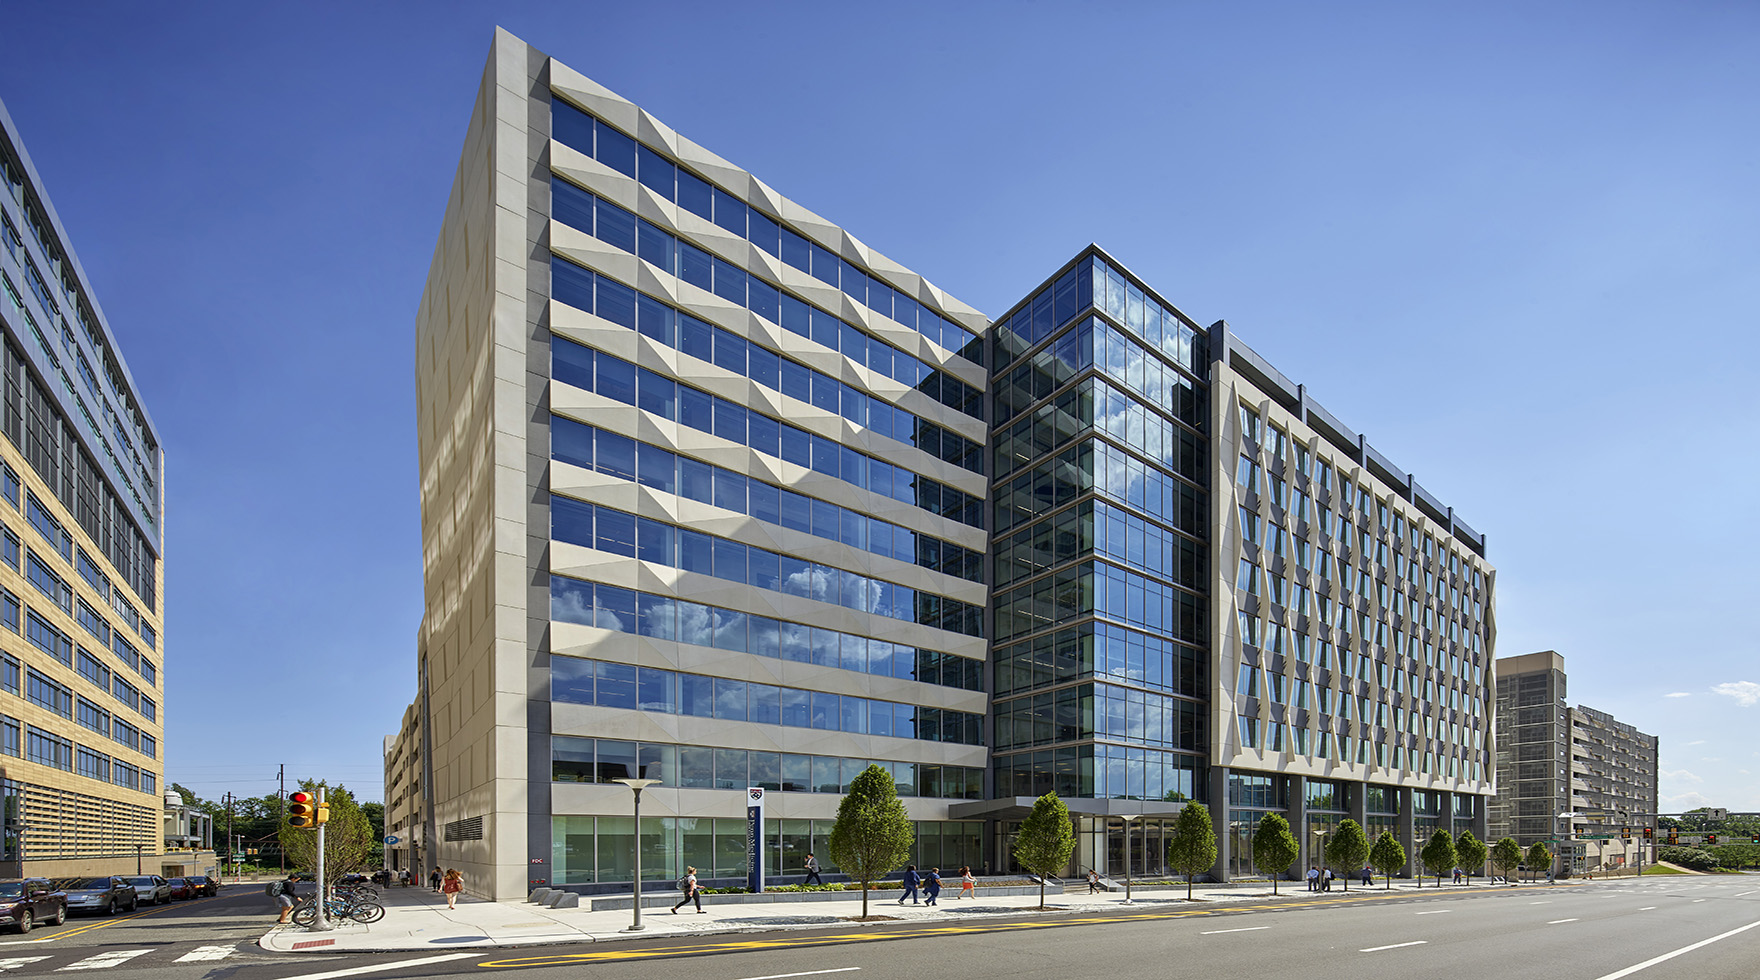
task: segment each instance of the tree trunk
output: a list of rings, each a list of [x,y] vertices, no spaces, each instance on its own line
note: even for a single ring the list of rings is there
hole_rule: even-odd
[[[1192,884],[1193,876],[1188,873],[1188,901],[1192,901]]]
[[[1045,905],[1045,877],[1042,873],[1039,877],[1039,882],[1041,886],[1040,899],[1040,906],[1042,909]]]
[[[862,919],[868,918],[869,900],[869,888],[870,882],[863,880],[862,885],[863,902],[862,903]]]

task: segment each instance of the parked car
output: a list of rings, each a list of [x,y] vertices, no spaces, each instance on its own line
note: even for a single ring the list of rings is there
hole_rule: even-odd
[[[182,877],[174,877],[167,880],[167,886],[171,901],[186,900],[193,899],[196,895],[195,891],[190,885],[187,879]]]
[[[190,876],[186,879],[195,890],[198,895],[207,896],[217,896],[219,889],[219,881],[211,876],[201,875],[197,876]]]
[[[42,922],[59,925],[65,921],[67,914],[67,897],[64,891],[57,890],[47,878],[26,878],[0,880],[0,926],[9,926],[21,933],[28,933],[35,923]]]
[[[147,904],[164,904],[171,900],[169,884],[166,879],[158,875],[140,875],[124,879],[137,891],[137,902]]]
[[[121,911],[134,911],[138,904],[138,896],[133,886],[125,879],[114,876],[72,879],[63,883],[69,912],[101,912],[108,915]]]

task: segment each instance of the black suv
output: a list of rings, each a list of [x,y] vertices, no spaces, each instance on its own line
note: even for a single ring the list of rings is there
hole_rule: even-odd
[[[67,895],[57,889],[46,878],[0,879],[0,926],[10,926],[21,933],[28,933],[36,922],[43,922],[59,925],[65,921],[67,914]]]
[[[125,878],[110,876],[72,879],[61,882],[66,894],[66,905],[69,912],[100,912],[111,916],[119,911],[135,911],[139,898],[134,887]]]

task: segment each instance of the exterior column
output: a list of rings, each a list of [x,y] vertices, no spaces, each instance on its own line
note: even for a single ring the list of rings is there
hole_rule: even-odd
[[[1307,827],[1306,777],[1301,775],[1293,775],[1289,777],[1289,795],[1285,815],[1298,842],[1298,860],[1291,868],[1290,880],[1304,880],[1311,847]]]
[[[1418,848],[1422,845],[1416,841],[1415,818],[1413,807],[1413,790],[1407,787],[1401,787],[1397,790],[1399,803],[1396,834],[1405,848],[1407,855],[1407,862],[1401,874],[1405,877],[1411,877],[1419,863]]]
[[[1478,796],[1474,798],[1475,812],[1469,823],[1470,828],[1476,837],[1487,846],[1487,860],[1486,865],[1474,870],[1476,874],[1489,875],[1489,849],[1495,842],[1489,840],[1489,823],[1488,806],[1491,798],[1484,796]]]
[[[1212,875],[1219,882],[1228,880],[1227,869],[1230,865],[1230,840],[1228,832],[1228,781],[1229,769],[1224,766],[1211,766],[1209,781],[1210,809],[1217,841],[1217,863],[1213,866]]]

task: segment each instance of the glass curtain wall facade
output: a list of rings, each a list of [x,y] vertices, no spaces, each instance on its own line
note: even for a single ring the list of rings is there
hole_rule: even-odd
[[[1066,799],[1137,801],[1150,819],[1133,830],[1136,873],[1161,871],[1165,849],[1142,843],[1160,839],[1162,828],[1154,813],[1205,794],[1207,649],[1204,334],[1091,248],[995,324],[993,332],[994,640],[994,796],[1028,798],[1054,791]],[[1121,822],[1098,815],[1078,818],[1084,842],[1075,863],[1122,875],[1126,843]],[[1012,823],[1000,829],[1004,859]]]

